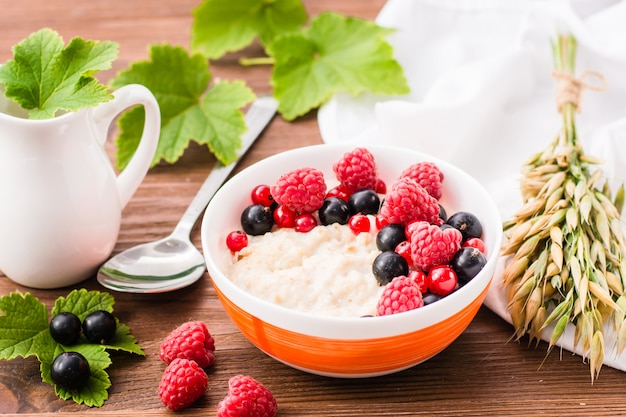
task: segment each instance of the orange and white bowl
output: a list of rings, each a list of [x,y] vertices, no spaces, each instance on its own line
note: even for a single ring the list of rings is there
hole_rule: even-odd
[[[440,201],[449,214],[459,211],[470,211],[479,218],[483,226],[483,239],[486,245],[488,260],[482,271],[463,287],[439,301],[409,312],[380,317],[354,318],[325,317],[296,311],[261,299],[241,289],[231,282],[226,274],[230,253],[224,241],[228,233],[241,228],[240,217],[242,211],[250,202],[250,191],[258,184],[273,184],[283,173],[306,166],[320,169],[327,179],[334,178],[332,166],[344,153],[353,150],[354,144],[308,146],[274,155],[243,170],[227,182],[218,192],[207,207],[202,223],[202,244],[208,271],[217,294],[226,312],[239,329],[254,345],[267,354],[292,367],[315,374],[334,377],[369,377],[393,373],[416,365],[432,357],[446,348],[466,329],[480,308],[494,273],[502,237],[501,219],[496,205],[483,187],[470,176],[454,166],[425,154],[414,151],[385,146],[366,145],[375,157],[379,175],[389,186],[407,166],[420,161],[434,161],[444,174],[443,195]]]

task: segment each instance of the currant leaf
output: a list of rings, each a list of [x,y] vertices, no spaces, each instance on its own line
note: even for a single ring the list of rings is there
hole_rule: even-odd
[[[117,57],[119,47],[117,43],[108,41],[89,41],[78,37],[74,38],[65,47],[62,36],[47,27],[32,34],[13,48],[14,58],[0,67],[0,83],[5,84],[5,95],[20,104],[24,109],[29,110],[29,119],[45,119],[54,117],[58,111],[74,111],[87,107],[92,107],[109,100],[114,97],[105,85],[101,84],[92,75],[99,71],[111,68],[111,64]]]
[[[296,30],[307,21],[307,14],[301,0],[276,0],[272,1],[262,0],[206,0],[192,12],[194,17],[191,35],[191,46],[194,51],[202,53],[209,58],[216,59],[228,52],[239,50],[247,46],[257,37],[266,46],[276,35]]]
[[[274,95],[279,101],[279,111],[286,120],[292,120],[321,105],[337,92],[348,92],[354,95],[367,91],[377,94],[395,95],[409,93],[409,87],[401,66],[393,57],[393,48],[384,39],[392,30],[363,19],[348,17],[335,13],[327,12],[319,15],[312,21],[310,27],[304,30],[279,36],[270,45],[268,51],[275,61],[271,80],[274,87]]]
[[[219,161],[226,165],[234,161],[241,144],[241,136],[247,129],[241,108],[253,100],[256,95],[242,82],[219,82],[210,87],[211,75],[206,58],[200,54],[191,55],[182,48],[169,45],[152,45],[150,51],[150,60],[133,63],[128,69],[121,71],[109,84],[115,88],[134,83],[142,84],[151,90],[160,106],[161,114],[161,134],[152,166],[163,160],[169,163],[174,163],[181,157],[191,140],[206,145]],[[143,126],[144,114],[142,108],[135,108],[123,115],[119,121],[120,133],[117,139],[117,164],[120,169],[124,168],[136,150]]]

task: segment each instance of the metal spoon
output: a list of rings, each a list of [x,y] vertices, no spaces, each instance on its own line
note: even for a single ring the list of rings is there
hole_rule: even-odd
[[[185,287],[197,281],[204,273],[206,268],[203,256],[190,240],[190,232],[200,215],[216,192],[236,166],[238,161],[248,149],[273,117],[277,108],[277,102],[271,97],[260,97],[251,106],[245,117],[248,129],[242,138],[242,145],[236,162],[226,166],[217,163],[171,234],[157,241],[143,244],[130,248],[109,259],[98,271],[97,278],[102,286],[116,291],[138,293],[151,293],[171,291]]]

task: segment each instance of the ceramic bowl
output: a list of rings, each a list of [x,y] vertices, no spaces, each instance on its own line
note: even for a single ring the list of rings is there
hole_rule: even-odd
[[[441,203],[449,214],[462,210],[472,212],[481,220],[488,257],[486,265],[470,282],[458,290],[436,302],[412,311],[386,316],[363,318],[324,317],[295,311],[263,300],[250,294],[233,284],[225,273],[230,254],[224,240],[230,231],[240,229],[240,213],[250,202],[250,192],[255,185],[272,184],[285,172],[306,166],[321,169],[329,185],[334,176],[332,166],[344,153],[353,150],[354,144],[340,144],[303,147],[269,157],[243,170],[227,182],[214,197],[206,209],[201,226],[202,244],[208,271],[217,294],[226,312],[246,338],[263,352],[292,367],[314,374],[335,377],[369,377],[393,373],[416,365],[432,357],[446,348],[466,329],[480,308],[494,273],[502,236],[501,219],[496,205],[482,186],[470,176],[454,166],[425,154],[414,151],[384,146],[367,145],[375,157],[379,175],[389,186],[407,166],[419,161],[434,161],[445,175]]]

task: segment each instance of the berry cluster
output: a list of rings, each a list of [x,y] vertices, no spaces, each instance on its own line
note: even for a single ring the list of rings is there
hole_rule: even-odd
[[[159,353],[160,359],[167,364],[159,386],[158,393],[163,404],[169,409],[175,411],[186,408],[198,400],[206,391],[208,387],[208,377],[205,370],[215,362],[215,342],[203,321],[189,321],[174,329],[161,343]],[[237,375],[229,380],[229,393],[218,405],[217,417],[225,417],[235,415],[242,417],[274,417],[277,412],[277,404],[271,392],[260,383],[249,376]]]
[[[82,322],[75,314],[68,312],[60,312],[51,319],[49,326],[50,334],[55,341],[65,346],[70,346],[79,342],[81,334],[85,337],[88,342],[94,344],[108,344],[115,335],[117,324],[115,317],[110,312],[103,310],[97,310],[87,315]],[[72,351],[66,351],[56,356],[51,367],[51,376],[54,383],[60,387],[70,390],[78,390],[87,384],[90,376],[90,367],[88,361],[82,354]]]
[[[481,270],[486,262],[481,222],[470,212],[457,212],[448,218],[445,208],[440,204],[444,175],[433,162],[418,162],[405,169],[388,190],[386,184],[378,175],[374,156],[366,148],[354,148],[333,164],[333,171],[339,184],[328,190],[322,172],[314,168],[301,168],[283,174],[273,186],[259,185],[251,191],[252,204],[244,209],[241,216],[242,230],[233,231],[226,237],[226,243],[231,252],[238,252],[248,245],[248,235],[262,235],[278,228],[292,228],[299,232],[308,232],[318,225],[345,224],[356,234],[374,230],[379,254],[372,264],[372,271],[379,284],[386,287],[377,306],[377,315],[392,314],[420,307],[433,302],[463,286]]]

